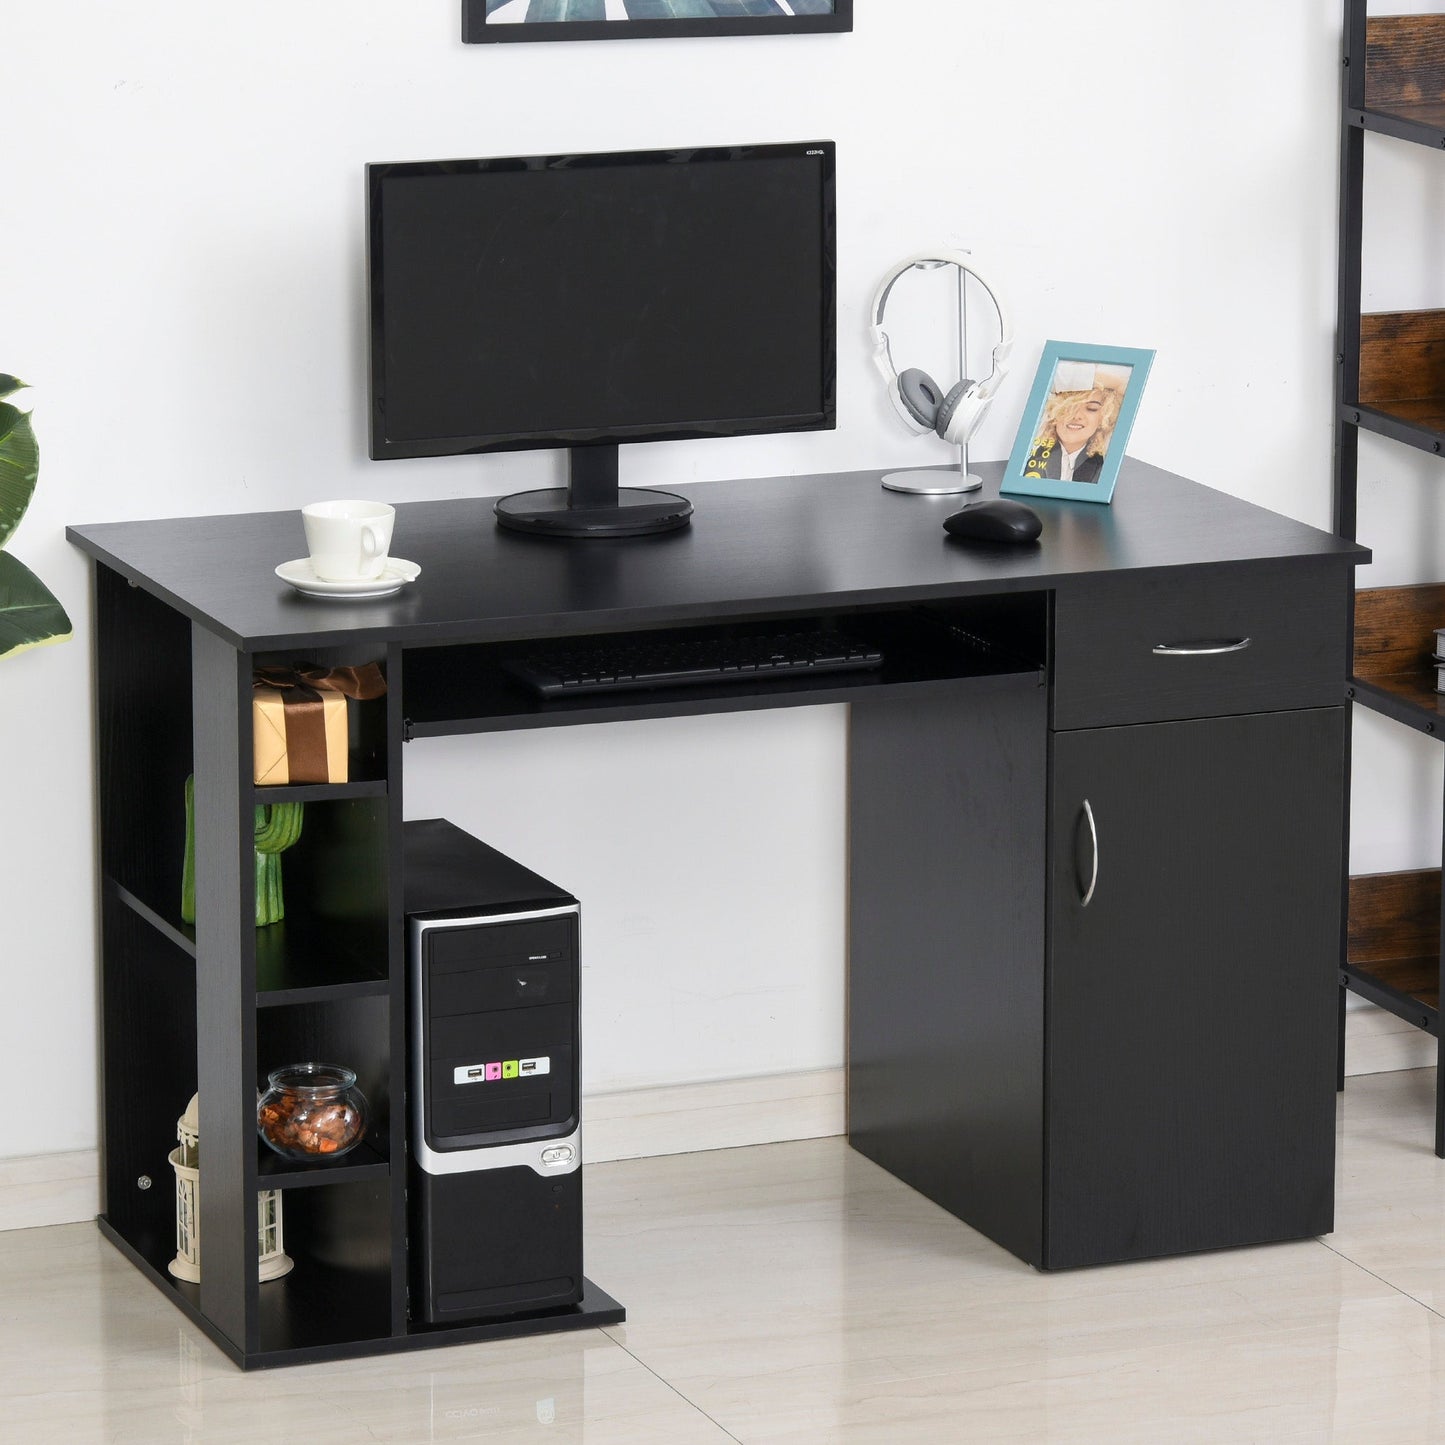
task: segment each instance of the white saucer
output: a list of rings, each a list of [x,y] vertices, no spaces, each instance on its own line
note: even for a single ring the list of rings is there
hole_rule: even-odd
[[[306,557],[281,564],[275,570],[276,575],[304,595],[321,598],[355,600],[377,599],[393,595],[419,576],[421,568],[416,564],[400,558],[389,558],[381,573],[377,577],[350,581],[336,581],[320,579],[315,574],[310,558]]]

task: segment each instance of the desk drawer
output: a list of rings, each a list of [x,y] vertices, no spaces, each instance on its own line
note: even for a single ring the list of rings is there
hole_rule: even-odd
[[[1057,730],[1290,709],[1342,703],[1347,679],[1347,623],[1351,577],[1334,561],[1306,559],[1186,569],[1143,577],[1111,576],[1060,589],[1056,599],[1053,716]]]

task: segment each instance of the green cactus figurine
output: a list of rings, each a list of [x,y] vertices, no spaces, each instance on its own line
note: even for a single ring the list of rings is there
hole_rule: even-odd
[[[255,924],[259,927],[281,921],[285,917],[280,854],[295,844],[301,837],[304,805],[300,803],[256,805],[254,823],[255,870]],[[194,775],[187,777],[185,785],[186,826],[182,886],[181,916],[185,923],[194,925],[196,921],[194,823]]]

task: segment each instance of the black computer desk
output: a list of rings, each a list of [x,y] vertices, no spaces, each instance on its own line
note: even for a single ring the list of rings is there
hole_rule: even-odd
[[[848,1132],[851,1144],[1034,1266],[1053,1269],[1320,1234],[1331,1229],[1347,755],[1345,687],[1355,545],[1130,459],[1110,506],[1037,501],[1046,530],[1039,546],[982,548],[949,540],[939,524],[962,500],[885,492],[872,471],[701,484],[690,529],[656,538],[568,543],[498,531],[487,499],[400,506],[393,551],[421,565],[421,579],[391,600],[341,604],[298,597],[272,571],[306,550],[296,512],[104,524],[69,531],[96,565],[95,656],[103,927],[103,1230],[237,1361],[252,1366],[614,1321],[622,1308],[593,1285],[576,1311],[462,1328],[423,1330],[408,1321],[405,1290],[405,1011],[400,862],[403,746],[414,737],[836,702],[850,703]],[[884,648],[882,672],[537,703],[498,667],[509,648],[530,639],[818,617],[838,618]],[[301,660],[333,665],[380,661],[390,681],[385,703],[358,707],[350,782],[260,790],[250,780],[252,666]],[[287,1165],[255,1141],[255,1088],[270,1067],[313,1056],[356,1066],[378,1115],[369,1144],[331,1165]],[[201,1097],[203,1281],[197,1288],[169,1278],[174,1213],[165,1155],[194,1088]],[[304,839],[286,859],[287,920],[253,928],[252,809],[278,799],[308,803]],[[291,1275],[257,1286],[255,1193],[282,1189]],[[178,919],[183,782],[195,773],[198,927]]]

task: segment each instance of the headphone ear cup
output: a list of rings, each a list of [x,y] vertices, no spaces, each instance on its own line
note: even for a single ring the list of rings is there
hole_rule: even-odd
[[[937,425],[940,408],[944,398],[942,390],[928,374],[917,368],[909,368],[899,374],[896,389],[897,403],[906,423],[911,422],[918,434],[934,431]]]
[[[965,379],[951,389],[938,409],[935,429],[940,438],[953,445],[965,445],[972,440],[987,410],[991,398],[978,396],[978,383]]]

